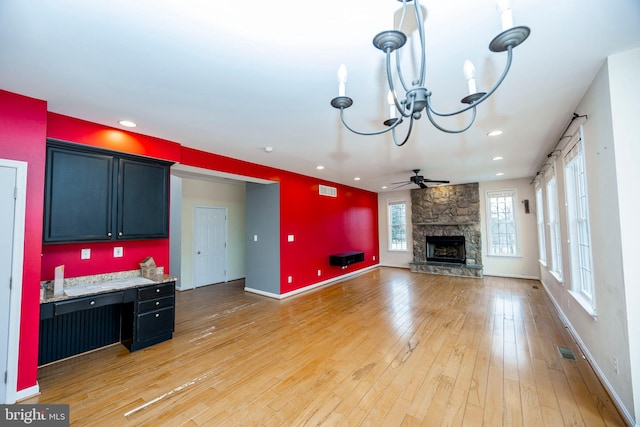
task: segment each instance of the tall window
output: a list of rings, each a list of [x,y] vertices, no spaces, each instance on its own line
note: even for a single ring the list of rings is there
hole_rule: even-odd
[[[547,261],[546,256],[546,243],[545,232],[544,213],[543,196],[541,187],[536,187],[536,205],[537,227],[538,236],[539,258],[540,263],[546,265]]]
[[[515,190],[502,190],[500,191],[488,191],[486,195],[487,218],[488,238],[488,255],[503,256],[519,256],[519,249],[517,232],[516,211],[516,194]]]
[[[594,309],[592,256],[588,207],[587,185],[585,171],[584,151],[581,137],[577,136],[574,144],[566,154],[564,158],[565,168],[565,183],[567,203],[567,217],[569,240],[569,252],[571,268],[571,284],[572,290],[581,301],[587,303],[588,308]]]
[[[389,201],[388,206],[389,245],[388,247],[390,251],[407,251],[407,231],[406,208],[406,201]]]
[[[549,241],[551,252],[551,261],[550,272],[560,281],[562,281],[562,263],[561,240],[558,203],[557,181],[556,179],[555,166],[551,166],[550,178],[549,178],[546,185],[547,189],[547,210],[549,234],[550,238]]]

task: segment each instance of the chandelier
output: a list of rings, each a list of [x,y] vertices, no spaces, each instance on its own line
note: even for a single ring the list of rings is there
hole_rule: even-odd
[[[441,131],[449,133],[462,133],[469,129],[475,120],[477,106],[491,96],[504,80],[512,64],[512,50],[526,39],[531,32],[527,26],[513,26],[513,18],[509,0],[499,0],[497,8],[501,17],[502,31],[489,43],[489,49],[493,52],[507,52],[507,62],[501,75],[489,92],[478,92],[476,88],[475,68],[469,60],[465,61],[463,69],[469,92],[460,102],[466,105],[455,111],[449,112],[440,112],[434,109],[431,100],[432,92],[425,87],[425,35],[421,7],[418,0],[396,0],[403,3],[398,28],[402,28],[407,10],[407,3],[414,2],[414,15],[421,48],[418,79],[412,81],[410,86],[406,84],[400,65],[400,53],[407,40],[407,36],[402,31],[396,30],[383,31],[375,36],[373,40],[374,46],[386,54],[386,72],[388,83],[388,100],[390,118],[382,122],[386,127],[379,131],[363,132],[355,130],[346,123],[343,111],[353,105],[353,100],[345,95],[347,72],[343,63],[338,69],[339,95],[331,100],[331,105],[340,111],[340,118],[346,128],[359,135],[377,135],[392,131],[394,143],[398,146],[404,145],[410,137],[414,120],[421,118],[423,110],[432,124]],[[457,115],[471,110],[471,119],[462,129],[448,129],[437,123],[435,116],[448,117]],[[402,123],[404,118],[409,120],[407,132],[400,143],[396,136],[396,128]],[[404,95],[402,99],[398,97],[395,84],[396,78],[392,72],[392,62],[395,62],[397,79],[401,84]],[[391,57],[394,50],[396,54],[395,61]]]

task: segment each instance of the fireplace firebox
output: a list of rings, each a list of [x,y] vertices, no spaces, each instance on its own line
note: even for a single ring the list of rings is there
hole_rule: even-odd
[[[466,260],[465,247],[465,236],[426,236],[426,248],[427,262],[443,262],[464,264]]]

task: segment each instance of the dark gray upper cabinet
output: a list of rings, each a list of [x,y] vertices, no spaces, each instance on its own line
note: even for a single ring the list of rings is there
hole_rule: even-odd
[[[168,237],[168,210],[169,162],[160,161],[48,139],[47,150],[45,188],[44,227],[43,239],[45,243],[53,243],[95,241],[108,241],[118,239],[147,239]]]

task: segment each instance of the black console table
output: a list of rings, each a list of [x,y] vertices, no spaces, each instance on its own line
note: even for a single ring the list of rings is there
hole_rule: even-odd
[[[331,255],[330,256],[329,262],[331,266],[335,266],[344,267],[355,263],[364,261],[364,252],[354,251],[348,251]]]

